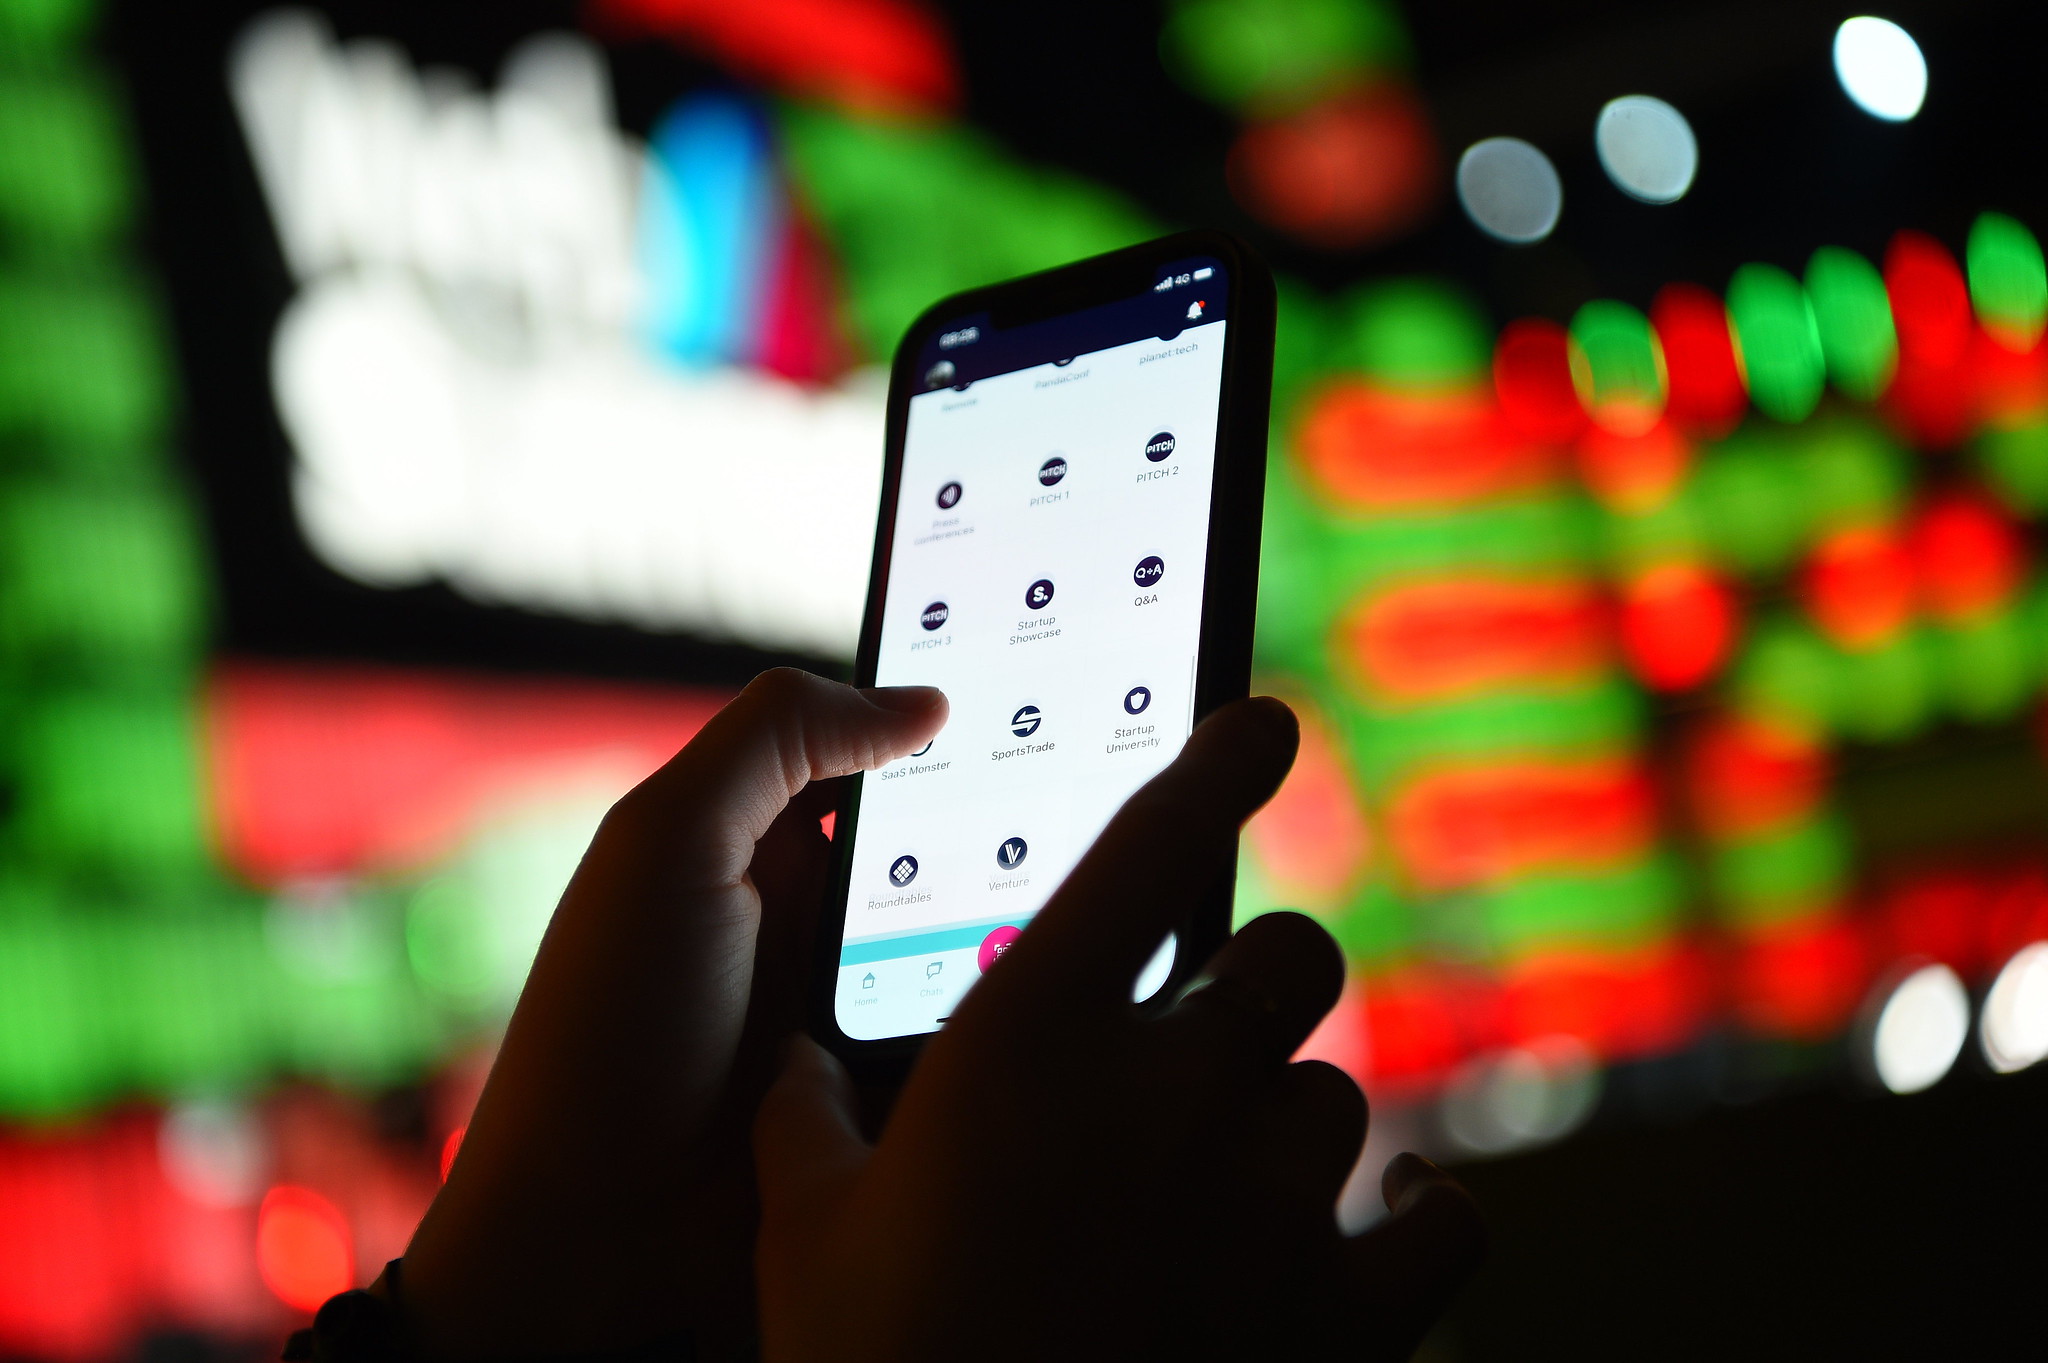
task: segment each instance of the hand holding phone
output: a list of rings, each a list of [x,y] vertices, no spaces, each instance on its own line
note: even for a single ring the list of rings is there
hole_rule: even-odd
[[[932,684],[948,694],[953,718],[931,746],[849,783],[837,820],[838,876],[821,923],[813,1032],[863,1073],[899,1077],[922,1040],[954,1015],[975,984],[1013,945],[1125,798],[1170,762],[1199,718],[1248,689],[1274,321],[1272,283],[1251,253],[1220,233],[1189,233],[942,301],[911,325],[893,367],[881,516],[856,678],[860,685]],[[1133,989],[1142,998],[1186,977],[1228,930],[1229,876],[1207,885],[1156,943]]]
[[[860,1137],[848,1073],[808,1040],[794,1047],[756,1125],[763,1212],[759,1259],[764,1359],[1255,1358],[1405,1358],[1476,1261],[1484,1237],[1469,1199],[1433,1166],[1409,1156],[1395,1162],[1384,1185],[1392,1217],[1358,1238],[1339,1234],[1332,1209],[1366,1134],[1366,1105],[1352,1080],[1328,1065],[1287,1060],[1339,996],[1344,967],[1334,942],[1307,917],[1275,913],[1252,922],[1209,961],[1192,992],[1150,1018],[1129,1006],[1133,984],[1161,936],[1230,869],[1237,826],[1271,795],[1291,763],[1298,734],[1284,706],[1266,698],[1225,706],[1197,730],[1176,762],[1124,806],[1016,946],[995,965],[923,1053],[875,1147]]]

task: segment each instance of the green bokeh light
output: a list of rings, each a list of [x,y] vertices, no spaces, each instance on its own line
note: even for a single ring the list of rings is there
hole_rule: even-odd
[[[127,165],[118,111],[99,81],[82,73],[42,70],[29,77],[19,74],[0,80],[0,229],[13,244],[37,255],[68,254],[100,247],[124,229],[131,214],[132,169]]]
[[[1614,300],[1596,300],[1581,307],[1570,322],[1573,378],[1583,404],[1599,419],[1606,413],[1620,411],[1622,424],[1646,427],[1663,408],[1667,389],[1662,351],[1647,318],[1638,309]]]
[[[1965,252],[1971,300],[1983,324],[2003,341],[2018,348],[2029,348],[2041,337],[2048,314],[2048,272],[2039,243],[2029,229],[2009,216],[1986,212],[1973,223]]]
[[[1804,278],[1828,375],[1842,393],[1861,402],[1875,401],[1890,383],[1897,363],[1897,336],[1883,279],[1873,264],[1852,250],[1831,246],[1818,249],[1809,260]]]
[[[960,127],[865,120],[807,106],[784,106],[780,115],[782,146],[808,207],[824,227],[841,261],[851,332],[869,358],[887,357],[917,314],[946,294],[1087,257],[1156,236],[1160,229],[1124,199],[1076,175],[1021,165],[981,133]]]
[[[1721,918],[1735,926],[1751,929],[1803,917],[1839,899],[1852,872],[1853,852],[1847,828],[1833,816],[1822,816],[1748,840],[1716,846],[1709,854],[1709,876]]]
[[[1813,309],[1802,286],[1790,274],[1774,266],[1753,263],[1737,268],[1727,290],[1727,305],[1751,397],[1758,410],[1783,422],[1794,423],[1804,420],[1819,401],[1825,373],[1821,341]]]
[[[1409,62],[1408,38],[1395,8],[1382,0],[1174,0],[1160,36],[1161,57],[1170,72],[1189,89],[1226,106],[1256,115],[1303,107],[1332,92]]]
[[[1484,381],[1490,370],[1492,347],[1487,320],[1464,292],[1437,279],[1407,278],[1374,283],[1354,291],[1341,303],[1331,351],[1323,362],[1344,369],[1356,369],[1386,388],[1420,390],[1461,387]]]

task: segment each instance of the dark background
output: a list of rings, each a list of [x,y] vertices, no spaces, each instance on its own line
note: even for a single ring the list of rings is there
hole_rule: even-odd
[[[1687,278],[1716,287],[1748,259],[1798,267],[1818,244],[1843,243],[1875,258],[1898,227],[1918,227],[1959,246],[1971,218],[1989,208],[2048,223],[2040,8],[2017,3],[1898,4],[1883,10],[1920,40],[1932,70],[1927,108],[1909,125],[1880,124],[1844,99],[1828,59],[1833,28],[1855,9],[1814,3],[1535,4],[1462,0],[1404,6],[1415,42],[1414,73],[1448,165],[1471,140],[1504,133],[1536,141],[1559,166],[1568,207],[1557,235],[1533,248],[1507,249],[1473,231],[1446,193],[1433,220],[1405,241],[1370,253],[1330,254],[1291,244],[1247,218],[1229,199],[1219,169],[1235,118],[1178,87],[1160,65],[1155,6],[1063,0],[967,3],[945,5],[966,74],[966,116],[1025,157],[1068,167],[1120,188],[1165,221],[1219,225],[1250,237],[1282,271],[1331,289],[1380,273],[1425,271],[1461,279],[1497,322],[1532,313],[1562,318],[1595,295],[1644,305],[1662,283]],[[1668,1065],[1723,1065],[1742,1102],[1671,1111],[1656,1094],[1699,1090],[1651,1067],[1615,1075],[1593,1127],[1553,1149],[1465,1167],[1495,1230],[1493,1258],[1430,1348],[1443,1357],[1710,1358],[2043,1356],[2040,1308],[2048,1267],[2048,1072],[1991,1080],[1966,1060],[1933,1091],[1907,1099],[1862,1097],[1850,1078],[1779,1092],[1766,1056],[1717,1057],[1711,1048]],[[289,287],[227,99],[222,66],[228,41],[258,4],[118,4],[109,37],[130,85],[152,199],[151,242],[168,289],[186,397],[183,444],[210,518],[219,587],[218,647],[243,656],[350,658],[730,684],[782,659],[751,650],[473,605],[438,587],[385,593],[349,583],[318,563],[298,538],[287,495],[287,450],[267,395],[268,338]],[[341,34],[395,37],[420,63],[450,63],[489,79],[514,42],[538,29],[576,25],[576,5],[528,0],[452,4],[346,0],[321,5]],[[1699,133],[1703,161],[1691,194],[1674,206],[1649,208],[1612,190],[1594,158],[1589,130],[1602,103],[1625,93],[1651,93],[1677,104]],[[640,43],[613,50],[623,122],[642,132],[679,91],[720,77],[664,44]]]

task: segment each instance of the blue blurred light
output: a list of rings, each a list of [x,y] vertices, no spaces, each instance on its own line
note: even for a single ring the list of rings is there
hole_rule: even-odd
[[[657,124],[652,134],[640,211],[638,250],[645,290],[641,327],[651,345],[664,354],[691,365],[748,359],[760,326],[782,213],[769,127],[753,104],[728,94],[697,94],[680,101]]]

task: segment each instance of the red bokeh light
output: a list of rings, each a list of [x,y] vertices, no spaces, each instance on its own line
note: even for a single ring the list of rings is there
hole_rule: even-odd
[[[1807,563],[1801,586],[1806,606],[1824,633],[1847,649],[1868,649],[1894,639],[1911,618],[1915,594],[1914,565],[1896,535],[1885,527],[1854,527],[1830,535],[1817,546]]]
[[[1918,578],[1920,602],[1932,617],[1947,622],[1964,622],[1998,611],[2012,598],[2019,586],[2024,572],[2023,549],[2017,529],[1990,503],[1969,494],[1948,494],[1933,501],[1921,510],[1909,532],[1909,544]]]
[[[1297,442],[1301,463],[1313,486],[1343,507],[1369,510],[1457,506],[1538,488],[1555,477],[1556,461],[1549,450],[1516,434],[1482,392],[1392,393],[1350,380],[1330,385],[1309,401]]]
[[[1731,591],[1712,573],[1697,564],[1669,563],[1653,567],[1631,579],[1623,589],[1619,626],[1623,650],[1633,672],[1652,690],[1677,691],[1695,687],[1710,679],[1726,661],[1738,632],[1738,610]]]
[[[1735,950],[1731,1001],[1735,1015],[1752,1030],[1765,1035],[1817,1041],[1836,1033],[1859,1005],[1871,974],[1870,952],[1856,925],[1831,917],[1779,925],[1755,934]]]
[[[1944,370],[1963,359],[1973,327],[1967,284],[1956,260],[1940,242],[1925,234],[1908,230],[1895,233],[1884,259],[1883,276],[1896,327],[1902,359],[1910,357]]]
[[[1368,596],[1339,622],[1340,656],[1354,664],[1363,687],[1387,699],[1404,702],[1436,701],[1516,685],[1550,686],[1580,682],[1606,664],[1610,655],[1606,613],[1590,582],[1567,578],[1518,578],[1475,573],[1406,583]]]
[[[1613,510],[1628,512],[1650,511],[1668,499],[1682,483],[1693,459],[1690,445],[1669,422],[1661,420],[1638,433],[1624,434],[1596,425],[1583,432],[1575,447],[1575,459],[1582,480],[1602,503]]]
[[[1366,866],[1370,845],[1369,830],[1345,759],[1336,737],[1312,707],[1296,699],[1301,739],[1295,763],[1277,793],[1245,827],[1245,835],[1269,881],[1286,901],[1317,904],[1336,900]]]
[[[714,694],[592,682],[512,679],[357,666],[325,667],[230,663],[210,678],[206,715],[213,824],[225,855],[238,871],[259,882],[414,865],[444,857],[469,832],[480,810],[509,790],[546,788],[567,778],[590,781],[596,753],[615,771],[620,792],[664,763],[723,702]]]
[[[1388,834],[1412,883],[1427,893],[1496,882],[1541,868],[1595,869],[1633,860],[1644,854],[1655,829],[1654,793],[1643,770],[1629,757],[1544,760],[1527,759],[1447,764],[1425,770],[1394,793],[1387,812]]]
[[[708,52],[724,67],[795,93],[820,96],[859,110],[923,112],[950,109],[958,103],[960,84],[950,42],[934,12],[909,0],[752,0],[744,5],[717,0],[593,0],[597,27],[623,33],[653,32]]]
[[[1686,431],[1711,438],[1732,430],[1747,409],[1747,393],[1736,357],[1725,307],[1711,291],[1693,284],[1675,283],[1662,288],[1652,302],[1649,317],[1663,350],[1667,371],[1666,417]]]
[[[1947,964],[1965,978],[1974,977],[1985,964],[1985,912],[1992,889],[1987,877],[1974,872],[1952,871],[1924,874],[1893,889],[1882,902],[1880,914],[1888,939],[1885,945],[1890,959],[1924,958]]]
[[[1419,223],[1434,200],[1441,175],[1427,116],[1414,92],[1398,84],[1384,83],[1369,90],[1346,92],[1289,115],[1248,125],[1230,151],[1225,169],[1234,198],[1255,217],[1308,243],[1330,250],[1354,249],[1398,235]]]
[[[327,1298],[350,1287],[354,1278],[351,1238],[346,1220],[330,1200],[308,1188],[281,1184],[267,1192],[259,1209],[256,1233],[257,1267],[265,1286],[288,1307],[308,1313],[316,1310]]]
[[[1888,411],[1911,439],[1926,449],[1951,449],[1968,434],[1975,417],[1974,375],[1967,361],[1975,334],[1965,277],[1953,256],[1935,239],[1919,232],[1903,231],[1895,235],[1886,253],[1883,275],[1899,339],[1899,367],[1885,400]]]
[[[1578,398],[1570,368],[1569,335],[1563,327],[1546,319],[1529,318],[1510,323],[1502,332],[1496,344],[1493,367],[1496,394],[1502,412],[1515,432],[1530,440],[1560,444],[1570,441],[1587,425],[1587,416]]]
[[[1977,373],[1962,360],[1940,365],[1902,353],[1896,373],[1883,401],[1883,409],[1905,438],[1924,451],[1937,452],[1953,450],[1973,432],[1978,415]]]
[[[1735,840],[1786,826],[1810,814],[1824,795],[1830,775],[1826,749],[1811,737],[1756,718],[1728,714],[1709,719],[1694,730],[1686,743],[1684,772],[1692,810],[1703,831],[1717,840]]]
[[[1667,1053],[1685,1045],[1703,1026],[1711,996],[1706,958],[1698,948],[1682,941],[1627,951],[1557,950],[1543,952],[1514,965],[1505,973],[1501,1003],[1503,1039],[1508,1044],[1523,1044],[1562,1034],[1577,1037],[1606,1062]]]
[[[1427,1095],[1467,1056],[1490,1045],[1498,1027],[1498,983],[1472,975],[1418,965],[1368,977],[1359,985],[1367,1055],[1367,1073],[1354,1076],[1369,1084],[1374,1097],[1406,1102]]]
[[[2035,422],[2048,407],[2048,335],[2040,339],[2028,350],[2012,350],[1981,329],[1976,335],[1968,365],[1975,378],[1975,397],[1980,416],[1992,422],[2014,425]]]
[[[851,348],[836,327],[840,313],[837,290],[824,245],[801,212],[793,207],[784,217],[763,307],[755,361],[769,371],[806,383],[826,380],[845,370],[853,359]]]

